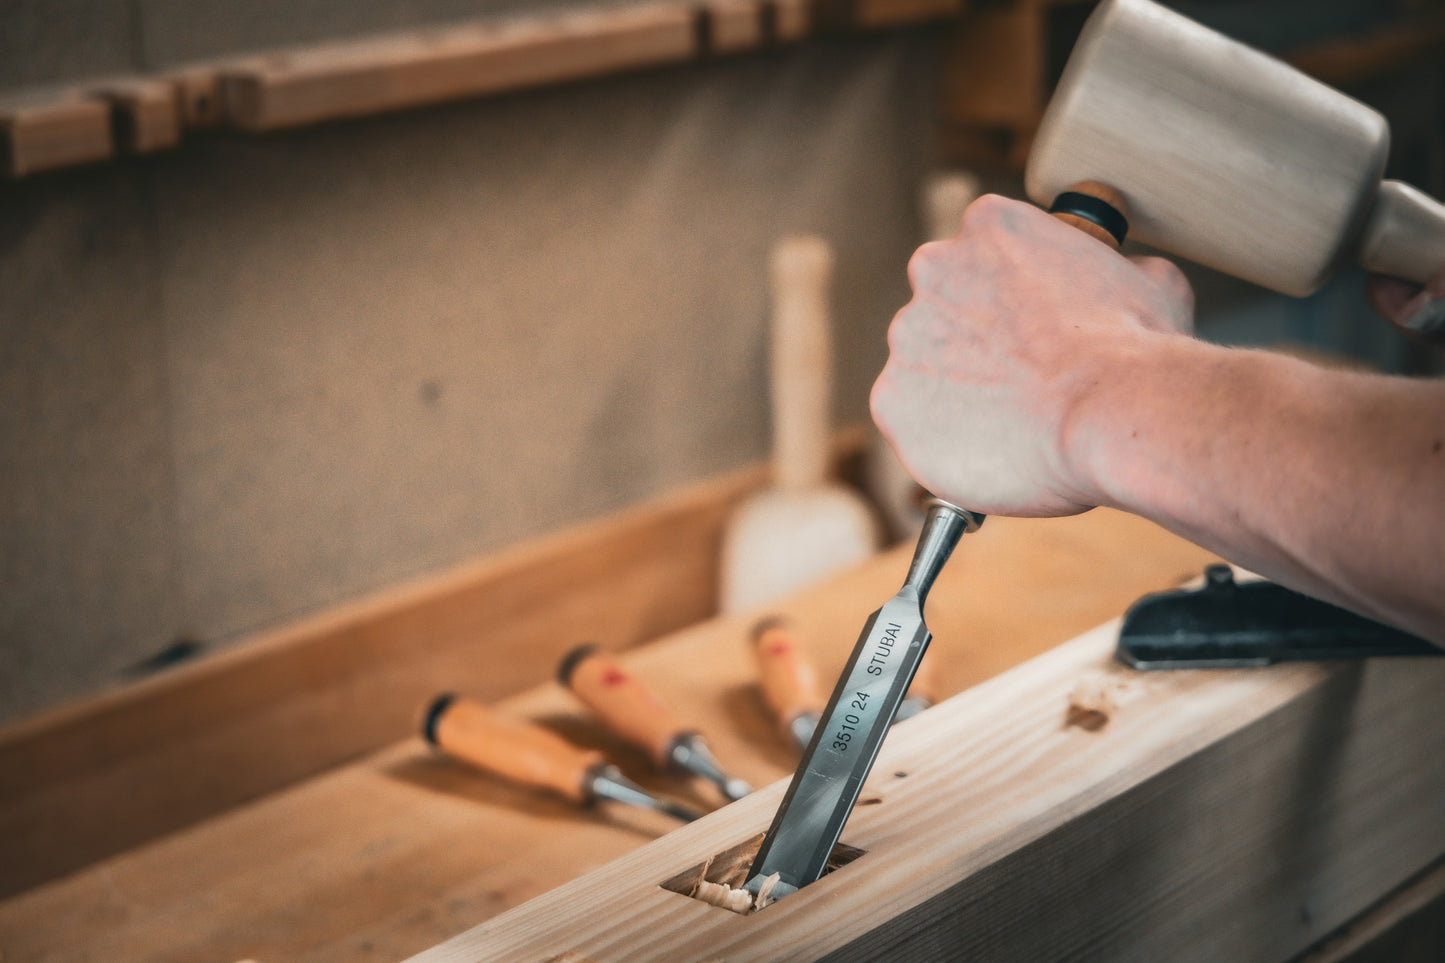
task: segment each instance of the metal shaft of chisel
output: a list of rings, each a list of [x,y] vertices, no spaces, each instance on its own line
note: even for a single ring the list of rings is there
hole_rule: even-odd
[[[630,805],[653,809],[683,821],[691,822],[701,817],[701,813],[673,801],[654,796],[622,774],[615,766],[605,765],[588,774],[587,790],[593,798],[603,798]]]
[[[929,501],[927,517],[905,583],[899,594],[870,616],[755,859],[746,887],[756,895],[766,878],[780,876],[770,892],[778,899],[820,879],[931,637],[922,614],[927,594],[962,534],[976,530],[985,517],[936,499]]]

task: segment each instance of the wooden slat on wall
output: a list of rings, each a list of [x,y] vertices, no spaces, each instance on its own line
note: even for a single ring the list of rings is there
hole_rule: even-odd
[[[0,171],[14,178],[39,171],[108,159],[115,151],[110,108],[106,103],[71,89],[11,96],[0,101]]]
[[[780,782],[415,958],[428,963],[549,959],[570,953],[587,960],[733,959],[848,960],[913,959],[1289,960],[1445,853],[1445,723],[1438,710],[1445,672],[1442,660],[1389,660],[1238,670],[1133,673],[1111,663],[1116,625],[1108,625],[974,688],[894,730],[863,793],[879,801],[856,811],[842,839],[866,855],[775,905],[745,917],[663,889],[658,884],[765,829],[785,787]],[[1109,722],[1095,732],[1068,724],[1067,707],[1081,683],[1110,691]]]
[[[589,638],[617,648],[629,646],[707,617],[715,608],[716,563],[721,527],[732,506],[766,477],[760,466],[702,485],[615,518],[584,526],[306,620],[151,681],[0,731],[0,895],[8,895],[287,784],[391,741],[411,729],[416,705],[439,690],[459,688],[490,700],[548,680],[561,653]]]

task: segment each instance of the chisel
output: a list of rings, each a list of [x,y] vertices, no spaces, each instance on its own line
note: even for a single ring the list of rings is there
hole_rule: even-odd
[[[782,617],[769,617],[757,623],[752,630],[753,649],[759,672],[759,678],[765,700],[774,713],[785,736],[801,750],[805,750],[810,742],[826,703],[818,686],[817,675],[812,665],[800,650],[790,622]]]
[[[976,530],[986,517],[935,498],[928,501],[924,525],[903,590],[870,617],[757,855],[746,888],[756,896],[772,875],[779,877],[769,891],[777,900],[820,878],[931,637],[921,612],[928,592],[962,534]],[[1122,195],[1106,185],[1083,180],[1057,196],[1049,210],[1051,214],[1117,251],[1127,235],[1128,221]]]
[[[528,786],[551,790],[582,806],[602,798],[654,810],[684,821],[696,820],[702,814],[674,802],[654,796],[624,776],[615,766],[608,764],[601,753],[577,747],[549,731],[531,723],[502,716],[481,703],[451,694],[437,697],[424,712],[422,730],[427,741],[443,751],[492,774]]]
[[[929,591],[962,534],[977,530],[985,516],[931,498],[910,569],[900,592],[870,616],[756,857],[746,886],[755,896],[770,876],[779,875],[770,892],[779,899],[819,879],[853,806],[931,637],[922,612]]]
[[[714,783],[729,800],[738,800],[752,791],[748,783],[724,773],[699,733],[677,724],[659,698],[604,651],[589,643],[574,649],[563,658],[558,668],[558,680],[594,711],[613,732],[645,750],[659,770],[676,769],[700,776]]]

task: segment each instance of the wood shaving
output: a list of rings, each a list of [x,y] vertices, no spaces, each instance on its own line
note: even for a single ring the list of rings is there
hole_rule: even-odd
[[[753,909],[753,896],[745,889],[734,889],[726,884],[709,882],[702,879],[693,892],[693,897],[709,904],[727,909],[740,914],[747,914]]]
[[[761,910],[775,901],[771,894],[775,886],[780,880],[780,873],[775,872],[764,880],[759,889],[755,903],[755,909]]]

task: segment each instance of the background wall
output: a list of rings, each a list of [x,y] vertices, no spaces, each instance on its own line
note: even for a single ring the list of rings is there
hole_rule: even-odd
[[[923,175],[933,167],[940,30],[925,28],[862,39],[816,39],[798,48],[256,138],[203,134],[170,153],[0,184],[0,718],[14,717],[117,681],[179,637],[222,646],[274,624],[767,456],[765,262],[770,243],[787,232],[818,231],[838,248],[836,420],[863,422],[868,388],[885,355],[885,326],[909,295],[903,267],[921,235],[916,198]],[[117,71],[151,70],[224,53],[537,6],[520,0],[206,4],[168,0],[68,0],[64,15],[39,0],[9,0],[0,32],[0,89]],[[1301,303],[1195,270],[1203,335],[1236,343],[1298,342],[1350,353],[1393,371],[1430,365],[1366,312],[1357,273]],[[1361,94],[1389,111],[1396,135],[1396,173],[1440,194],[1445,163],[1439,66],[1392,78]],[[1235,16],[1273,44],[1284,24],[1317,24],[1283,0],[1273,6],[1200,3],[1188,12]],[[1340,1],[1336,21],[1362,5]],[[1007,176],[990,186],[1018,193]]]
[[[105,683],[181,636],[214,643],[766,457],[766,256],[773,239],[792,231],[819,231],[838,247],[838,418],[865,419],[867,388],[884,358],[886,322],[908,296],[903,267],[917,241],[916,186],[931,161],[933,44],[926,32],[870,41],[821,41],[784,53],[651,73],[259,138],[203,137],[174,153],[0,185],[0,701],[0,714],[13,716]]]

